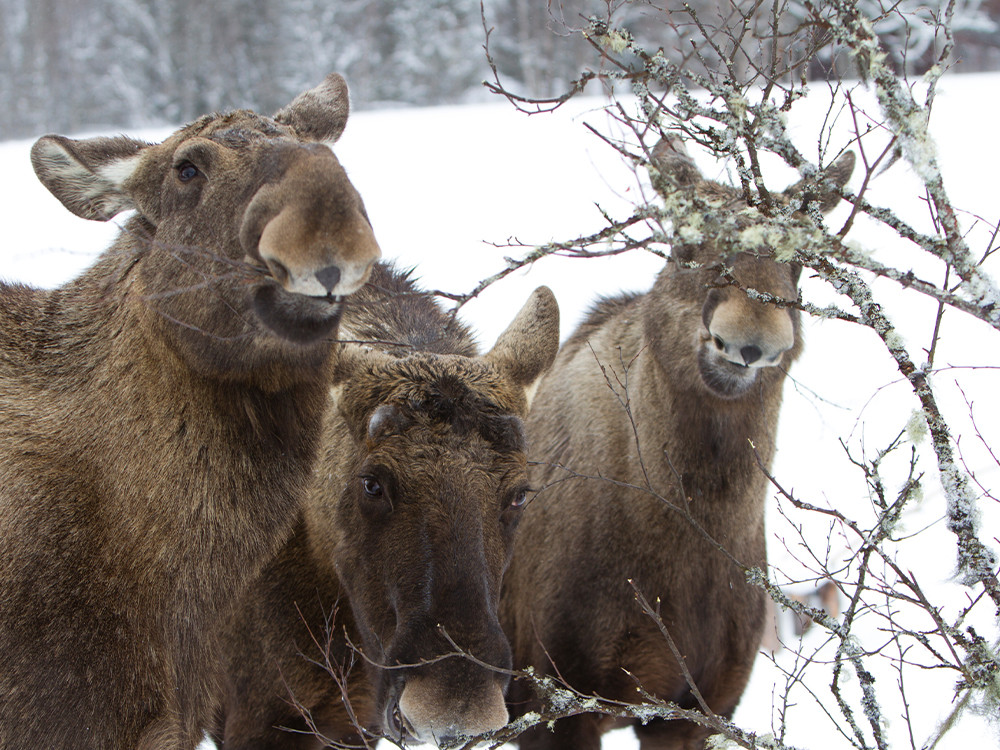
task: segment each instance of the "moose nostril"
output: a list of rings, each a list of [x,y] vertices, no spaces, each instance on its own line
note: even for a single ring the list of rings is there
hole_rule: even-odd
[[[720,337],[716,335],[717,336],[713,336],[713,340],[714,344],[719,351],[724,351],[725,345],[723,341]]]
[[[752,345],[741,347],[740,353],[745,363],[749,365],[758,360],[762,356],[762,352],[760,348]]]
[[[335,264],[324,268],[316,272],[315,276],[330,294],[340,281],[341,275],[340,269]]]
[[[404,727],[401,712],[397,698],[393,697],[387,703],[384,712],[384,729],[393,737],[400,740],[403,738]]]
[[[288,270],[283,264],[276,260],[268,258],[265,261],[272,276],[279,284],[286,285],[288,282],[290,276]]]

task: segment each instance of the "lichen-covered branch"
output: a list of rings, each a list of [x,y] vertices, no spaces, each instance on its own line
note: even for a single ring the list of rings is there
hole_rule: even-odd
[[[988,324],[987,336],[1000,331],[1000,288],[984,267],[995,253],[1000,222],[982,220],[954,205],[944,181],[929,124],[937,84],[947,67],[953,39],[945,25],[938,29],[944,44],[918,89],[900,76],[878,33],[886,17],[908,22],[908,5],[885,3],[880,17],[865,17],[864,9],[879,6],[851,1],[731,4],[713,15],[699,7],[658,8],[672,37],[650,44],[634,26],[615,19],[642,1],[607,3],[608,12],[580,30],[602,60],[568,84],[565,95],[536,101],[508,93],[495,69],[490,88],[529,112],[559,107],[595,80],[619,95],[606,110],[625,134],[595,134],[650,180],[656,198],[643,199],[623,221],[608,217],[605,230],[563,242],[528,248],[467,295],[448,295],[461,304],[517,268],[555,256],[588,257],[640,250],[666,256],[676,247],[710,241],[719,247],[716,284],[731,286],[764,303],[849,322],[875,332],[920,407],[900,417],[899,436],[873,458],[850,456],[850,465],[863,476],[873,516],[865,520],[799,497],[768,475],[790,510],[828,519],[851,545],[850,557],[835,565],[818,549],[805,555],[817,576],[833,581],[847,602],[839,618],[790,596],[769,571],[743,567],[717,540],[710,540],[779,606],[814,622],[829,636],[823,659],[807,654],[788,686],[804,682],[803,673],[826,668],[827,686],[804,687],[820,702],[842,741],[862,750],[893,747],[889,718],[899,721],[887,691],[905,699],[914,693],[903,677],[911,666],[947,674],[956,708],[979,702],[1000,707],[1000,659],[993,635],[981,636],[967,619],[979,602],[1000,612],[1000,564],[979,519],[979,504],[996,490],[974,480],[958,448],[968,446],[942,407],[943,384],[929,377],[945,316],[973,318]],[[968,600],[957,612],[934,600],[929,587],[896,559],[904,510],[916,505],[929,480],[917,468],[917,454],[932,459],[941,481],[962,584],[968,587]],[[688,714],[647,694],[643,704],[625,706],[578,694],[557,683],[530,675],[547,710],[526,716],[492,739],[498,742],[562,716],[591,711],[621,718],[684,718],[713,728],[739,747],[784,747],[784,736],[759,738],[704,710]],[[807,68],[818,60],[851,60],[878,103],[865,111],[858,84],[830,81],[831,109],[816,130],[817,155],[809,158],[788,123],[789,111],[808,93]],[[738,284],[728,259],[737,252],[758,253],[801,266],[840,295],[836,304],[817,304],[807,297],[781,299]],[[687,192],[657,170],[653,143],[679,135],[730,168],[732,191]],[[936,303],[924,363],[919,365],[893,321],[891,296],[880,299],[874,280],[892,280],[909,300],[919,295]],[[861,185],[837,192],[850,206],[850,217],[833,230],[824,225],[819,204],[830,187],[826,172],[846,150],[861,154]],[[916,193],[882,205],[876,197],[879,178],[899,160],[909,164],[921,183]],[[871,224],[891,232],[895,246],[930,264],[897,264],[857,239]],[[802,181],[782,194],[770,181],[766,161],[771,154],[797,171]],[[882,473],[908,440],[915,444],[923,431],[931,447],[913,448],[905,467],[889,479]],[[912,220],[903,201],[924,202],[931,216],[930,229]],[[830,122],[837,107],[854,130],[839,136]],[[885,640],[873,644],[864,626],[865,618],[875,619]],[[955,713],[922,746],[932,748],[953,726]],[[882,681],[887,660],[899,678],[894,686]],[[675,497],[648,482],[636,491]],[[937,20],[943,24],[952,16],[953,4],[946,3]],[[611,478],[573,473],[574,479],[609,482]],[[639,599],[647,615],[657,620],[656,606]],[[664,499],[671,512],[686,513],[682,506]],[[639,456],[659,448],[635,444]],[[794,711],[794,700],[785,696],[784,711]],[[618,399],[632,420],[628,398]],[[910,726],[910,744],[921,746]],[[614,390],[628,385],[608,380]],[[905,705],[902,720],[913,720]]]

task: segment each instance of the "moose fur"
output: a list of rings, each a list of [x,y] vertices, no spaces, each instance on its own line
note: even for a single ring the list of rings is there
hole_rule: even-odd
[[[663,622],[708,706],[723,717],[731,715],[744,690],[762,634],[766,598],[719,547],[747,566],[766,566],[764,511],[766,480],[756,463],[771,464],[785,372],[802,348],[798,312],[750,298],[747,288],[788,300],[797,299],[798,266],[776,262],[768,253],[731,252],[708,240],[678,246],[648,293],[602,300],[564,346],[540,388],[527,425],[536,468],[530,482],[541,491],[524,512],[502,598],[502,621],[511,640],[516,666],[558,676],[579,692],[632,703],[638,699],[637,684],[656,697],[693,709],[698,704],[657,623],[637,605],[636,590],[659,609]],[[720,213],[745,210],[739,191],[703,179],[679,141],[662,141],[654,153],[658,187],[669,200],[671,190],[686,191]],[[556,721],[553,731],[541,726],[522,736],[521,747],[596,750],[610,721],[592,713]],[[707,732],[694,723],[654,721],[634,725],[643,749],[701,747]],[[821,183],[834,188],[817,200],[801,183],[788,190],[781,203],[814,199],[824,211],[832,208],[853,167],[853,155],[846,154]],[[511,710],[521,713],[536,705],[530,686],[515,680],[510,697]],[[719,276],[721,260],[739,288]]]
[[[380,253],[360,199],[326,141],[339,138],[348,114],[346,83],[334,74],[270,119],[246,110],[205,116],[154,145],[123,137],[80,140],[45,135],[31,150],[37,176],[67,208],[86,219],[107,220],[124,209],[135,209],[112,246],[79,278],[51,291],[0,282],[0,654],[0,748],[114,749],[194,748],[211,718],[216,680],[211,667],[220,629],[237,597],[290,535],[315,456],[333,363],[331,353],[344,297],[363,284]]]
[[[507,723],[503,694],[512,657],[497,618],[501,576],[508,562],[527,482],[523,421],[533,385],[555,357],[558,346],[558,307],[547,288],[539,288],[489,353],[479,358],[468,330],[439,309],[434,299],[392,268],[377,266],[369,286],[353,297],[341,327],[344,337],[376,344],[346,349],[338,366],[318,467],[296,532],[236,612],[227,645],[226,696],[214,737],[224,750],[302,750],[324,746],[323,739],[359,746],[359,730],[379,727],[398,739],[440,742],[497,728]],[[481,663],[453,654],[464,650]],[[363,660],[352,651],[351,643],[363,650]]]

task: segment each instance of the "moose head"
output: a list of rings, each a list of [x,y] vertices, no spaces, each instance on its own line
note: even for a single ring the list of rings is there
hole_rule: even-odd
[[[273,388],[296,377],[297,365],[324,357],[340,319],[342,299],[363,284],[380,252],[361,199],[329,145],[343,132],[348,114],[347,86],[341,76],[332,73],[321,85],[302,94],[270,119],[247,110],[204,116],[155,145],[124,137],[76,140],[54,135],[44,136],[32,147],[32,161],[39,179],[70,210],[83,218],[106,221],[125,210],[135,210],[118,245],[121,280],[134,275],[130,289],[144,300],[150,314],[144,317],[151,334],[161,336],[188,365],[201,373],[232,378],[271,378]],[[296,366],[281,368],[278,362],[291,355]]]

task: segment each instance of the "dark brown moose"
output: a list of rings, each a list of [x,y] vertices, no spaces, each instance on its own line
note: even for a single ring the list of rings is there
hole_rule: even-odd
[[[533,386],[557,355],[559,334],[558,308],[549,289],[538,289],[486,356],[476,357],[472,336],[404,275],[378,265],[368,286],[352,298],[341,327],[344,338],[382,343],[346,350],[339,365],[315,479],[295,534],[237,610],[228,644],[226,696],[214,738],[224,750],[302,750],[324,746],[319,737],[359,747],[358,731],[372,725],[397,738],[440,743],[502,727],[508,719],[503,695],[512,655],[497,618],[501,576],[507,564],[527,485],[524,420]],[[368,661],[351,667],[353,642]]]
[[[785,371],[802,348],[798,312],[750,297],[746,290],[795,301],[800,267],[776,261],[766,249],[728,251],[713,239],[679,244],[649,293],[603,299],[566,343],[539,389],[528,424],[532,460],[540,462],[530,481],[540,492],[525,510],[504,586],[500,618],[511,640],[516,666],[558,676],[578,691],[627,702],[639,701],[638,684],[655,696],[691,709],[699,706],[658,624],[639,607],[634,587],[654,606],[658,601],[663,622],[706,704],[716,713],[730,717],[743,693],[761,639],[766,597],[705,534],[745,566],[766,566],[764,519],[766,478],[757,465],[754,448],[766,467],[771,463]],[[753,219],[738,191],[703,179],[678,140],[664,140],[654,149],[655,185],[669,203],[686,195],[705,206],[698,218],[735,217],[753,238]],[[522,735],[520,747],[595,750],[611,720],[586,713]],[[634,725],[643,750],[701,748],[708,732],[692,722],[658,720]],[[775,210],[790,210],[810,197],[821,210],[830,210],[853,168],[853,154],[844,154],[811,194],[802,183],[786,191]],[[538,705],[529,684],[515,679],[510,695],[511,710],[521,712]]]
[[[115,749],[193,748],[211,719],[215,677],[210,667],[222,625],[236,597],[270,560],[290,534],[315,457],[333,364],[331,353],[344,297],[363,285],[379,252],[361,200],[326,142],[340,137],[348,114],[346,83],[333,74],[269,119],[246,110],[202,117],[155,146],[123,137],[77,140],[45,135],[31,149],[36,175],[67,208],[86,219],[107,220],[127,208],[135,211],[111,247],[79,278],[51,291],[0,283],[0,676],[0,748]]]

